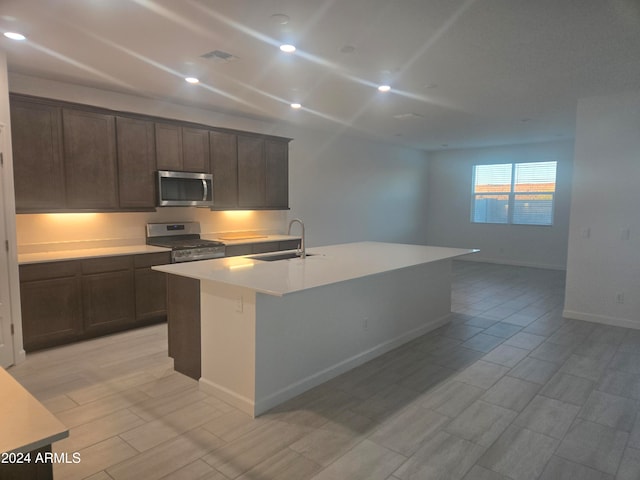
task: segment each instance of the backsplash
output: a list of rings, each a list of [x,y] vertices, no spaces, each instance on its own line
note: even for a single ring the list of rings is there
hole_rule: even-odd
[[[16,216],[18,254],[41,252],[129,245],[145,243],[145,227],[146,223],[196,221],[200,222],[203,236],[209,236],[221,233],[252,231],[261,234],[279,234],[286,233],[287,211],[210,211],[206,209],[189,207],[187,208],[162,208],[155,212],[113,213],[22,214]]]

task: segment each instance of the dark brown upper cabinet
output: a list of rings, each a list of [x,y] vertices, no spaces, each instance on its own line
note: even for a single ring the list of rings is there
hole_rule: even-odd
[[[155,173],[156,165],[154,122],[150,121],[118,116],[116,120],[118,169],[119,203],[120,208],[134,209],[139,208],[146,209],[155,207],[156,203]]]
[[[16,211],[23,212],[62,209],[66,207],[65,172],[63,161],[62,116],[60,107],[22,99],[13,100],[10,104]]]
[[[238,158],[237,135],[232,133],[210,131],[211,172],[213,176],[214,209],[222,209],[237,208],[238,204]]]
[[[198,172],[209,172],[209,139],[208,130],[182,126],[178,124],[156,122],[155,126],[156,144],[156,162],[158,170],[164,170]]]
[[[253,136],[238,135],[238,207],[243,208],[268,209],[288,209],[288,140]]]
[[[238,206],[242,208],[260,208],[264,206],[266,202],[266,173],[264,151],[264,139],[260,137],[238,135]]]
[[[115,117],[111,115],[87,111],[63,108],[64,149],[67,198],[67,207],[73,209],[114,209],[118,208],[115,123]]]
[[[288,208],[288,142],[280,140],[266,139],[265,144],[266,187],[266,206],[270,208]]]
[[[288,209],[288,143],[290,139],[212,127],[122,112],[42,98],[10,94],[14,175],[17,213],[75,211],[147,211],[156,207],[156,170],[168,170],[213,173],[214,185],[214,210],[243,209]]]

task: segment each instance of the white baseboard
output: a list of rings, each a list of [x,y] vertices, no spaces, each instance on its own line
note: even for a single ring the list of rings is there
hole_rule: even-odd
[[[229,404],[254,417],[257,415],[255,406],[252,400],[238,394],[215,383],[201,377],[199,380],[199,389],[204,392],[212,395]]]
[[[465,256],[456,258],[456,260],[483,263],[487,263],[503,265],[515,266],[545,269],[566,271],[566,265],[547,264],[524,262],[512,260],[506,260],[491,258],[481,257],[474,255]]]
[[[564,309],[563,312],[563,317],[573,319],[614,326],[636,329],[640,329],[640,322],[628,319],[601,315],[590,314],[582,312],[578,312]]]

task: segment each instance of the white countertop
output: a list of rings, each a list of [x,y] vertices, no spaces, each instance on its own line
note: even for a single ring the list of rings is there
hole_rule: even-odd
[[[271,262],[252,259],[253,255],[158,266],[153,267],[155,270],[205,281],[210,281],[247,288],[262,293],[279,296],[320,286],[451,258],[473,253],[479,250],[374,242],[359,242],[306,249],[308,257],[304,259],[299,258]],[[283,252],[273,252],[274,256]]]
[[[8,373],[0,367],[0,422],[2,434],[0,434],[0,452],[11,452],[24,453],[37,449],[68,436],[68,429]]]
[[[20,265],[34,263],[52,262],[56,261],[84,259],[89,258],[139,254],[144,254],[170,251],[171,249],[141,244],[142,245],[132,245],[111,247],[91,248],[72,250],[57,250],[34,253],[24,253],[18,255],[18,262]]]
[[[25,264],[84,259],[91,258],[124,255],[144,254],[170,251],[170,249],[142,244],[131,245],[91,248],[66,249],[62,248],[58,248],[47,251],[31,253],[18,253],[18,262],[20,265]],[[284,241],[298,239],[301,237],[288,235],[256,235],[249,238],[227,239],[222,239],[213,234],[203,234],[202,238],[210,240],[219,240],[229,246],[234,245]]]

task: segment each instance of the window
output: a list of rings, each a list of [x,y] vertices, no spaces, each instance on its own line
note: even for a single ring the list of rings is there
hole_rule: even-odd
[[[555,191],[557,162],[542,162],[484,165],[475,165],[473,169],[473,184],[471,214],[471,221],[475,223],[487,223],[533,225],[553,225],[553,206]]]

